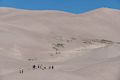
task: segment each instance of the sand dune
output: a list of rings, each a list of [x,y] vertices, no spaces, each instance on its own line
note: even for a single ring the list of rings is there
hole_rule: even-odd
[[[119,69],[120,65],[119,66],[120,61],[119,56],[120,58],[120,36],[119,38],[120,30],[120,22],[119,24],[120,18],[120,11],[115,9],[103,8],[98,9],[82,14],[74,14],[65,12],[48,10],[39,11],[31,10],[26,10],[10,8],[0,8],[0,80],[57,80],[112,80],[118,80],[120,79],[119,75],[120,71]],[[33,70],[32,67],[34,64],[37,65],[43,64],[47,69],[41,70],[42,69],[37,69]],[[24,69],[24,73],[20,75],[19,71],[21,68]],[[54,65],[55,69],[49,69],[47,68],[52,65]]]

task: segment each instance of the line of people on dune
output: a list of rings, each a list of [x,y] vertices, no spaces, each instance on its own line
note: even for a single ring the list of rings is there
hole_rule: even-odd
[[[53,64],[52,66],[43,66],[42,64],[40,65],[33,65],[33,69],[38,69],[38,68],[43,70],[48,69],[54,69],[54,68]]]
[[[43,66],[42,64],[40,65],[33,65],[32,68],[33,70],[38,69],[44,70],[48,69],[51,70],[49,69],[54,69],[54,66],[53,65],[49,66]],[[20,69],[19,72],[21,74],[23,74],[24,73],[24,69]]]

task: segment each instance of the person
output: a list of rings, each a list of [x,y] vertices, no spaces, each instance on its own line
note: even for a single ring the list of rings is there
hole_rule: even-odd
[[[21,75],[22,72],[20,68],[19,72]]]
[[[54,66],[52,66],[52,69],[54,69]]]
[[[39,68],[40,68],[39,64],[38,67]]]
[[[23,75],[24,70],[22,68],[21,72]]]
[[[43,68],[46,69],[46,67]]]
[[[49,66],[49,69],[51,69],[51,66]]]
[[[33,65],[33,69],[37,68],[35,67],[37,66]]]

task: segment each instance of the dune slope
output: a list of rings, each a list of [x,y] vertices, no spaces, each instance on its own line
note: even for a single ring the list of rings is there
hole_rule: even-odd
[[[119,76],[120,72],[119,67],[120,69],[120,36],[119,38],[120,32],[120,11],[118,10],[106,8],[102,8],[78,15],[64,12],[56,11],[39,11],[12,9],[14,8],[0,8],[0,80],[57,80],[112,80],[119,80],[120,78]],[[33,69],[33,65],[37,66],[35,70]],[[23,68],[23,74],[19,72]],[[53,64],[54,68],[50,68]],[[38,68],[38,64],[41,68]]]

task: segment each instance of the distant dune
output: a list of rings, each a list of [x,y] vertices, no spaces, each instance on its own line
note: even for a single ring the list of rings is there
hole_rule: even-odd
[[[119,80],[120,78],[119,76],[120,72],[119,68],[120,68],[120,32],[120,10],[113,9],[107,8],[100,8],[86,13],[80,14],[74,14],[60,11],[48,10],[39,11],[33,10],[26,10],[10,8],[5,8],[1,7],[0,10],[0,80]],[[32,67],[34,64],[37,65],[43,64],[46,68],[43,70],[39,69],[33,70]],[[24,69],[24,73],[20,75],[19,71],[21,68]],[[50,65],[54,65],[55,69],[49,70]]]

